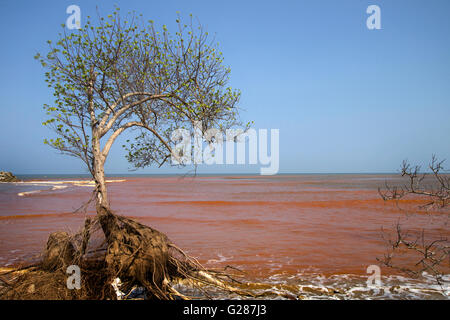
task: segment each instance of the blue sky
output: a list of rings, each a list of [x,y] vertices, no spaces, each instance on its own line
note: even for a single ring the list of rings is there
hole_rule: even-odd
[[[243,91],[240,105],[246,110],[242,114],[243,120],[254,120],[254,128],[280,128],[280,172],[320,173],[335,172],[395,172],[406,157],[413,162],[426,164],[434,152],[441,158],[450,158],[450,18],[450,1],[401,1],[356,0],[264,1],[152,1],[0,1],[1,26],[0,77],[1,98],[0,103],[0,169],[22,174],[43,173],[86,173],[81,160],[61,155],[41,142],[53,133],[40,124],[47,119],[41,105],[52,102],[52,95],[44,81],[44,69],[32,58],[36,52],[46,53],[46,39],[54,40],[67,18],[66,7],[72,4],[80,5],[82,24],[86,15],[95,16],[95,5],[107,16],[116,4],[125,12],[133,10],[161,25],[174,26],[177,10],[186,18],[191,12],[211,34],[215,34],[225,57],[225,64],[231,67],[231,85]],[[107,173],[127,173],[130,166],[125,159],[121,141],[117,141],[110,154],[106,168]],[[231,165],[225,166],[200,166],[199,172],[212,173],[259,172],[259,166]],[[366,26],[366,9],[371,3],[381,7],[381,30],[368,30]],[[146,168],[136,173],[157,173],[180,172],[169,168]]]

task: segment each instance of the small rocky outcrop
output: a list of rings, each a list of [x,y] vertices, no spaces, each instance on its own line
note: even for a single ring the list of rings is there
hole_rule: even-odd
[[[8,172],[0,171],[0,182],[17,182],[20,180],[10,172]]]

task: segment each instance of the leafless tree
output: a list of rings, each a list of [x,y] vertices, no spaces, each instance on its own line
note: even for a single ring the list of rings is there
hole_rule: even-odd
[[[447,280],[443,277],[450,271],[450,240],[445,236],[433,237],[426,234],[425,230],[416,231],[410,230],[403,230],[399,222],[396,223],[394,237],[387,237],[385,232],[383,235],[390,248],[383,258],[377,258],[383,265],[400,271],[414,277],[418,277],[425,272],[432,275],[440,285],[446,284]],[[419,205],[421,209],[425,209],[431,214],[443,214],[448,216],[448,212],[450,195],[450,177],[444,173],[446,172],[443,166],[444,160],[438,160],[434,154],[429,165],[429,172],[421,173],[421,166],[411,166],[407,161],[403,161],[401,169],[401,176],[407,178],[408,182],[401,186],[390,186],[386,183],[385,190],[378,189],[380,196],[386,201],[399,200],[408,196],[417,197],[427,202],[423,205]],[[414,263],[401,263],[394,259],[404,256],[414,259]],[[448,227],[447,220],[443,226],[445,231]]]
[[[444,160],[438,160],[434,154],[429,167],[432,173],[420,173],[421,167],[417,165],[412,167],[406,160],[403,161],[401,169],[401,177],[408,177],[408,184],[401,186],[390,186],[386,184],[386,190],[382,192],[381,188],[378,189],[379,193],[384,200],[396,200],[401,199],[408,195],[414,195],[426,197],[429,201],[420,207],[430,210],[445,208],[449,205],[450,197],[450,176],[445,174],[445,170],[443,167]],[[434,183],[424,184],[424,180],[430,175],[432,175],[434,179]]]

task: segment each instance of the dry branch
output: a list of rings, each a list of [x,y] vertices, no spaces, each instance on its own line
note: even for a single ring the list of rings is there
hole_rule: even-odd
[[[417,231],[410,230],[405,232],[398,221],[395,227],[395,236],[392,238],[385,238],[388,245],[388,251],[383,258],[376,259],[388,267],[402,272],[414,277],[418,277],[427,273],[432,275],[436,280],[438,284],[442,286],[448,282],[444,276],[450,272],[450,242],[448,238],[443,236],[428,239],[425,230]],[[385,190],[378,189],[380,195],[385,201],[398,200],[410,195],[425,197],[427,203],[419,207],[428,211],[437,210],[441,213],[449,207],[450,191],[450,177],[444,174],[445,170],[443,166],[444,160],[439,161],[434,155],[429,165],[430,173],[420,173],[420,166],[416,166],[412,167],[407,161],[403,161],[401,169],[401,177],[408,177],[408,184],[401,186],[386,186]],[[398,262],[398,258],[404,257],[407,256],[414,262],[406,264]],[[426,185],[423,183],[428,176],[432,176],[434,184]]]

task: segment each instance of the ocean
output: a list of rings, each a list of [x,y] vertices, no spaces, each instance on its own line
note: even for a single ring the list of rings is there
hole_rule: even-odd
[[[450,299],[450,274],[444,277],[445,285],[438,285],[432,275],[424,274],[418,278],[411,278],[397,271],[382,266],[376,258],[382,258],[388,248],[384,237],[391,235],[398,221],[404,229],[419,231],[423,229],[429,237],[450,237],[449,213],[428,213],[418,208],[421,199],[409,199],[398,203],[384,202],[376,190],[386,184],[396,185],[406,182],[396,175],[364,174],[287,175],[274,176],[238,175],[177,176],[171,175],[116,175],[107,177],[111,207],[116,213],[131,217],[164,233],[178,246],[209,268],[223,268],[231,266],[242,270],[245,280],[263,283],[260,290],[269,289],[282,291],[309,299]],[[36,258],[45,245],[49,233],[59,230],[74,232],[81,228],[86,216],[95,214],[93,207],[84,212],[73,213],[92,195],[93,187],[87,175],[35,175],[21,177],[25,181],[18,183],[0,183],[0,266],[8,266]],[[375,286],[368,285],[370,266],[380,267],[380,282]],[[410,262],[406,256],[401,263]],[[233,296],[218,296],[222,298],[233,298]]]

